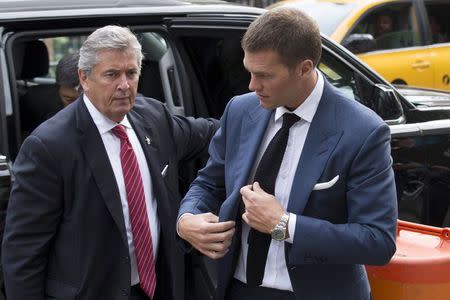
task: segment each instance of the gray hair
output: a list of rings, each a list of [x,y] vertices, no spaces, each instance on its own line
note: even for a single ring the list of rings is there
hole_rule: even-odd
[[[106,26],[96,30],[85,40],[80,50],[80,58],[78,64],[78,68],[84,71],[88,75],[91,73],[92,69],[98,62],[98,54],[100,51],[105,49],[125,51],[130,50],[134,52],[139,69],[140,71],[143,57],[142,47],[135,35],[131,32],[129,28],[111,25]]]

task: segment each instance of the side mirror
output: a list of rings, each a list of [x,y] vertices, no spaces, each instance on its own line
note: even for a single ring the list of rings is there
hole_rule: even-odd
[[[377,46],[376,42],[374,38],[371,34],[351,34],[342,41],[342,45],[353,53],[356,54],[368,52],[376,50]]]
[[[381,84],[375,84],[374,89],[372,100],[372,108],[388,125],[400,124],[404,123],[405,120],[402,107],[400,102],[395,91],[391,87]]]

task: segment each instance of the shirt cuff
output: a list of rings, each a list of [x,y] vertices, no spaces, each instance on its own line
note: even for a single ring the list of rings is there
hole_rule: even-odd
[[[289,239],[288,237],[285,241],[291,244],[293,243],[293,239],[295,234],[296,224],[296,215],[292,213],[289,213],[290,216],[289,217],[288,225]]]
[[[191,213],[185,213],[183,214],[178,218],[176,226],[176,231],[178,236],[180,236],[179,231],[179,223],[181,219],[187,215],[194,215]]]

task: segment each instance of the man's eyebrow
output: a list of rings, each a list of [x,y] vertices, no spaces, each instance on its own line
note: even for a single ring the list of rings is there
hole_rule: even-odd
[[[112,72],[116,72],[120,70],[117,68],[109,68],[105,70],[104,69],[103,73]]]

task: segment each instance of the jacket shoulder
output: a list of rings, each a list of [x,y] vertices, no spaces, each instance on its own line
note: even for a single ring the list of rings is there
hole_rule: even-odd
[[[154,114],[162,113],[167,110],[166,109],[165,105],[161,102],[157,100],[152,98],[144,97],[138,96],[140,97],[136,97],[134,107],[133,105],[133,110],[139,113],[140,114],[144,114],[144,115],[149,113]]]

